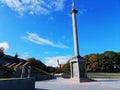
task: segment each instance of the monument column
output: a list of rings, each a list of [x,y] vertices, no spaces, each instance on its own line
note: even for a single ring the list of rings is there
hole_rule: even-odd
[[[72,12],[71,10],[72,18],[72,22],[73,28],[73,32],[74,46],[74,52],[75,56],[79,56],[79,50],[78,39],[77,28],[76,15],[78,11],[74,9],[74,4],[73,6],[74,2],[71,3],[73,3],[72,6]]]
[[[72,15],[72,19],[73,33],[74,47],[74,55],[75,55],[71,60],[70,58],[70,63],[71,75],[71,79],[73,79],[79,82],[81,82],[82,79],[87,77],[86,70],[86,64],[85,66],[86,60],[84,60],[84,58],[79,55],[79,48],[78,39],[77,24],[76,15],[78,11],[74,8],[74,0],[72,0],[72,9],[71,13]]]

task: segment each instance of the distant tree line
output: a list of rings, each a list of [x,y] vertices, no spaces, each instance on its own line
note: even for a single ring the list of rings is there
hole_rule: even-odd
[[[86,70],[89,72],[120,72],[120,52],[106,51],[104,53],[100,54],[96,53],[98,54],[92,54],[84,56],[84,58],[87,62],[86,63]],[[32,62],[31,65],[32,65],[46,71],[50,73],[70,73],[70,65],[69,61],[65,64],[64,65],[62,68],[47,66],[43,64],[40,60],[36,60],[35,58],[31,58],[26,61]]]
[[[96,53],[98,54],[92,54],[84,56],[84,58],[87,62],[86,63],[86,70],[89,72],[120,72],[120,52],[106,51],[104,53],[100,54]],[[69,62],[67,62],[62,69],[62,72],[65,73],[70,73],[70,66]]]
[[[34,58],[29,58],[28,57],[27,62],[29,62],[31,66],[36,67],[45,71],[47,71],[46,65],[39,60],[38,60]]]
[[[63,68],[56,67],[48,66],[47,66],[39,60],[38,60],[34,58],[29,58],[28,57],[27,62],[29,62],[31,66],[36,67],[45,71],[49,73],[54,73],[52,74],[59,73],[64,73],[62,72],[66,73],[69,73],[70,71],[70,67],[69,62],[66,63],[63,67]]]
[[[63,71],[61,69],[57,67],[47,66],[39,60],[38,60],[34,58],[29,58],[28,57],[27,62],[29,62],[31,66],[36,67],[49,73],[61,73]]]
[[[84,56],[84,57],[87,61],[86,65],[87,67],[86,66],[87,71],[93,72],[91,71],[96,72],[120,72],[120,52],[106,51],[102,54],[92,54]]]
[[[86,63],[86,70],[89,72],[120,72],[120,52],[108,51],[103,52],[105,53],[99,54],[100,53],[95,54],[91,54],[84,56],[84,58],[87,62]],[[70,73],[70,65],[69,61],[65,64],[64,65],[62,68],[56,67],[47,66],[39,60],[38,60],[34,58],[28,58],[26,61],[30,63],[31,66],[36,67],[49,73]],[[19,63],[20,61],[18,57],[18,56],[17,52],[13,58],[12,64],[13,63]],[[0,63],[3,61],[1,61],[5,54],[4,55],[3,48],[0,48]],[[5,60],[7,59],[5,58],[4,58]]]

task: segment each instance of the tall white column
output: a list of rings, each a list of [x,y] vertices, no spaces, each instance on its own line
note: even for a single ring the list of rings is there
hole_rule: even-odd
[[[73,32],[74,46],[74,52],[75,56],[79,56],[79,51],[78,38],[77,27],[76,14],[78,11],[73,8],[72,9],[71,13],[72,15],[72,22],[73,28]]]
[[[86,69],[85,65],[86,61],[83,57],[79,56],[79,48],[78,39],[77,26],[77,22],[76,15],[78,11],[74,8],[74,0],[72,0],[72,12],[71,10],[72,18],[73,32],[74,47],[74,51],[75,57],[71,58],[70,60],[71,74],[71,79],[75,79],[75,81],[81,82],[83,78],[86,78],[87,76],[86,71],[85,67]]]

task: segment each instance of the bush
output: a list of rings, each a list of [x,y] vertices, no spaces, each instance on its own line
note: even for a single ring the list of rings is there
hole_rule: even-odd
[[[2,65],[0,65],[0,78],[10,78],[12,74],[14,71],[14,70]]]
[[[64,78],[70,78],[70,73],[63,73],[62,76]]]

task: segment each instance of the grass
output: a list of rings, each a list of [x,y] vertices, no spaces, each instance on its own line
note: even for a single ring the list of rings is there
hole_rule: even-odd
[[[20,78],[0,78],[0,80],[11,80],[18,79],[22,79]]]
[[[0,80],[9,80],[11,78],[0,78]]]
[[[87,72],[87,76],[90,78],[95,78],[108,79],[120,79],[120,73],[111,73],[97,72]],[[67,74],[65,73],[61,76],[64,78],[70,78],[70,74]]]
[[[35,67],[32,67],[31,69],[32,73],[38,73],[42,75],[51,75],[45,71]]]
[[[92,72],[88,72],[87,74],[89,78],[100,78],[113,79],[120,79],[120,73],[103,73],[99,72],[101,73]]]

